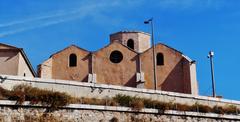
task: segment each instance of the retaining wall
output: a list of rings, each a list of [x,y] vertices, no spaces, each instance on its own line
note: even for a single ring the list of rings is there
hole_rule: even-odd
[[[24,102],[24,104],[16,106],[14,101],[0,100],[0,122],[13,122],[17,121],[18,122],[43,122],[47,121],[54,122],[176,122],[174,121],[181,122],[236,122],[240,121],[240,116],[236,115],[223,115],[208,113],[187,112],[173,111],[168,110],[162,113],[155,109],[143,109],[140,111],[135,111],[130,108],[126,107],[99,106],[93,105],[71,104],[51,113],[46,113],[46,108],[43,106],[37,106],[29,105],[29,102]]]
[[[12,89],[14,85],[26,83],[32,86],[50,90],[57,91],[65,92],[75,97],[79,97],[100,98],[109,98],[113,97],[118,94],[123,94],[131,96],[137,96],[145,98],[149,98],[153,100],[157,100],[165,102],[174,102],[191,105],[197,103],[207,105],[211,107],[218,105],[223,106],[227,105],[232,104],[240,108],[240,101],[230,100],[219,98],[215,98],[203,96],[197,96],[186,94],[177,93],[169,92],[144,89],[127,87],[110,85],[102,84],[89,83],[73,81],[62,80],[48,79],[32,78],[16,76],[2,75],[0,75],[0,82],[1,80],[0,86],[7,89]]]

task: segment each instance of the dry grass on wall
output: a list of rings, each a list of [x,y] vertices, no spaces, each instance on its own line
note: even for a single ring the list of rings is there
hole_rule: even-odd
[[[55,110],[59,107],[65,106],[66,105],[70,103],[70,102],[73,98],[69,95],[65,93],[52,91],[40,89],[38,88],[23,84],[15,86],[14,87],[11,91],[9,90],[4,89],[0,87],[0,97],[1,95],[3,99],[13,100],[17,101],[16,104],[21,104],[25,101],[30,101],[30,104],[39,104],[43,106],[46,106],[50,109],[47,109],[47,111],[51,111]]]
[[[24,84],[23,84],[15,86],[12,90],[7,90],[0,87],[0,99],[16,100],[17,104],[21,104],[25,101],[30,101],[31,104],[39,104],[48,107],[47,112],[50,112],[56,110],[60,107],[65,106],[69,104],[88,104],[93,105],[116,106],[121,106],[130,107],[134,110],[139,111],[144,108],[149,108],[158,109],[160,113],[166,110],[188,111],[206,113],[229,114],[236,114],[240,113],[240,109],[233,105],[219,106],[217,106],[211,107],[197,103],[191,105],[175,103],[170,103],[162,102],[158,100],[154,100],[137,97],[128,96],[128,95],[119,94],[112,98],[99,99],[93,98],[75,98],[65,93],[41,89]]]

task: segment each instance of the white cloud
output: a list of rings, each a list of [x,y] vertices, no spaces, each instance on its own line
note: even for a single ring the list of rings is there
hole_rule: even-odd
[[[224,6],[225,4],[225,0],[159,0],[159,1],[158,5],[163,9],[169,9],[184,10],[189,9],[193,10],[197,10],[202,9],[202,10],[210,8],[214,9],[218,9]]]

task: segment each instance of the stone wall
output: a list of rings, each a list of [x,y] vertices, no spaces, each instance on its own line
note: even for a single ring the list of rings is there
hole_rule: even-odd
[[[129,110],[129,108],[118,107],[119,110],[114,110],[110,107],[104,106],[94,106],[88,105],[80,107],[74,106],[67,108],[63,108],[53,112],[46,113],[44,108],[39,108],[28,106],[29,107],[23,106],[18,107],[10,106],[7,107],[1,104],[0,113],[0,122],[47,122],[45,121],[52,122],[229,122],[235,122],[240,121],[240,117],[235,115],[222,115],[210,114],[186,112],[168,111],[164,113],[158,113],[154,110],[148,110],[148,112],[140,112]],[[128,109],[128,111],[121,111],[125,109]]]

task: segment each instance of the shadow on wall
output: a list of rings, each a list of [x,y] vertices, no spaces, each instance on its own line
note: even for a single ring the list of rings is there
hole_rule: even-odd
[[[84,61],[88,60],[88,68],[90,69],[88,69],[90,73],[94,72],[92,70],[92,64],[91,66],[92,59],[92,55],[89,53],[88,55],[81,59]],[[88,74],[86,74],[86,75],[82,80],[82,82],[88,82]]]
[[[18,54],[13,52],[11,53],[6,53],[2,52],[4,53],[0,53],[0,57],[7,57],[5,61],[4,59],[4,62],[8,62],[7,61],[12,59],[13,58]]]
[[[191,93],[190,80],[190,76],[188,75],[189,69],[189,63],[185,60],[187,59],[182,58],[173,69],[169,74],[167,77],[159,87],[161,87],[161,90],[166,91],[178,92],[183,93]],[[187,75],[189,76],[186,76]]]
[[[83,61],[88,60],[88,66],[89,70],[88,68],[89,72],[90,73],[94,72],[92,70],[92,60],[93,62],[92,57],[93,57],[91,53],[90,52],[87,56],[82,59]],[[87,80],[86,79],[86,81],[87,81]]]
[[[137,85],[136,78],[136,73],[123,85],[126,86],[131,87],[135,87],[136,89]],[[140,72],[139,61],[139,56],[137,55],[131,59],[131,62],[136,62],[136,72]]]
[[[124,86],[131,87],[136,87],[137,85],[136,78],[136,74],[134,75],[129,79],[127,83],[124,84]]]
[[[83,78],[82,82],[88,82],[88,75],[87,75]]]

